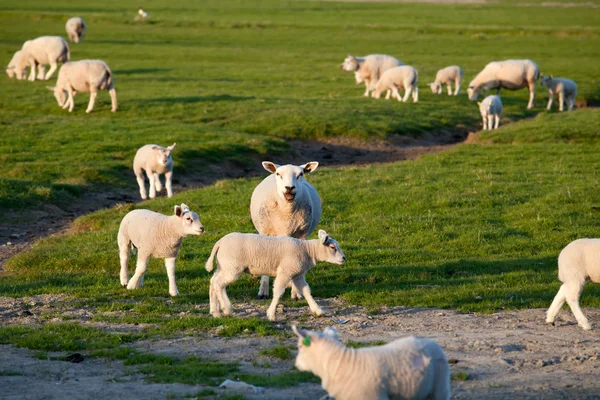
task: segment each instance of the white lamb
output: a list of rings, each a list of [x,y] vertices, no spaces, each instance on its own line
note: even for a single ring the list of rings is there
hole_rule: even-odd
[[[231,305],[226,292],[226,286],[237,280],[242,273],[247,272],[255,276],[260,275],[266,275],[275,277],[273,287],[273,299],[267,311],[268,320],[274,321],[277,304],[284,292],[287,284],[291,282],[298,292],[303,294],[312,312],[317,315],[322,315],[323,311],[317,304],[313,298],[305,278],[306,273],[315,266],[318,261],[324,261],[336,264],[343,264],[346,258],[335,239],[329,237],[325,231],[319,230],[319,239],[311,240],[302,240],[285,236],[269,236],[254,234],[230,233],[219,240],[214,246],[205,267],[208,272],[213,270],[214,258],[217,262],[217,269],[211,280],[209,293],[210,301],[210,313],[215,317],[231,315]]]
[[[442,86],[446,84],[449,97],[452,95],[452,91],[451,84],[454,83],[455,85],[454,96],[457,96],[459,94],[463,77],[463,70],[458,66],[450,66],[439,70],[436,75],[435,82],[429,83],[432,93],[442,94]]]
[[[87,27],[85,21],[80,17],[73,17],[68,19],[66,23],[66,30],[68,38],[72,42],[79,43],[83,38],[86,32]]]
[[[27,74],[26,70],[19,74],[17,74],[17,61],[21,55],[22,51],[18,49],[14,54],[6,68],[5,71],[10,79],[15,78],[15,77],[19,80],[23,80]],[[38,68],[37,79],[43,80],[45,75],[45,66],[39,63]]]
[[[71,113],[74,108],[74,97],[77,92],[90,92],[90,98],[86,113],[90,113],[93,110],[98,90],[108,90],[111,100],[111,111],[116,112],[118,107],[116,93],[114,86],[114,78],[110,69],[104,61],[100,60],[82,60],[75,62],[68,62],[64,64],[59,71],[57,82],[55,87],[48,87],[49,90],[53,91],[58,104],[64,109],[68,108]]]
[[[389,99],[391,90],[392,96],[396,97],[398,101],[406,102],[411,94],[414,103],[418,102],[418,74],[416,69],[411,66],[400,66],[388,70],[383,73],[376,85],[372,95],[373,97],[378,99],[383,91],[388,91],[385,99]],[[404,98],[401,97],[398,91],[398,89],[402,87],[405,88]]]
[[[467,89],[469,100],[476,101],[482,89],[486,91],[493,89],[498,89],[498,94],[501,88],[512,90],[517,90],[525,87],[529,87],[530,97],[527,109],[532,109],[535,105],[535,88],[536,82],[539,77],[539,68],[532,60],[506,60],[505,61],[491,62],[485,66],[483,70],[472,80]]]
[[[562,284],[551,305],[547,312],[546,323],[553,323],[563,304],[566,301],[570,307],[579,325],[585,330],[590,330],[591,326],[581,309],[579,303],[579,299],[587,279],[600,284],[600,258],[598,255],[600,252],[600,239],[590,239],[586,238],[576,240],[567,245],[560,253],[558,260],[558,277]]]
[[[148,210],[134,210],[127,214],[121,222],[118,234],[118,242],[121,268],[120,273],[120,281],[122,286],[128,289],[134,289],[143,287],[143,279],[150,257],[164,258],[169,281],[169,295],[174,296],[179,294],[175,280],[175,263],[183,238],[189,235],[199,235],[204,232],[204,228],[200,221],[197,213],[191,212],[188,206],[182,203],[181,206],[176,205],[174,209],[175,215],[168,216]],[[128,265],[130,246],[133,252],[136,248],[138,253],[135,273],[128,282]]]
[[[500,117],[503,109],[503,106],[500,97],[496,95],[490,95],[485,98],[482,102],[477,102],[482,117],[483,123],[483,130],[487,130],[498,129],[500,121]]]
[[[550,76],[541,76],[541,85],[548,88],[549,96],[549,100],[547,106],[547,110],[550,110],[553,100],[555,94],[558,94],[559,98],[559,109],[562,113],[564,109],[564,104],[567,104],[568,111],[572,111],[575,105],[577,94],[577,86],[574,81],[564,78],[553,78],[551,74]]]
[[[165,174],[165,185],[169,199],[173,195],[172,188],[173,160],[171,154],[177,143],[173,143],[170,147],[165,148],[155,144],[149,144],[138,149],[134,158],[133,169],[136,176],[139,187],[141,198],[145,200],[147,197],[143,173],[145,171],[150,183],[149,196],[152,200],[156,196],[156,192],[162,191],[162,185],[159,178],[159,174]]]
[[[298,352],[295,364],[300,371],[308,371],[320,377],[322,386],[335,400],[378,400],[391,399],[414,400],[428,399],[437,400],[447,400],[451,398],[450,375],[447,357],[440,346],[432,340],[410,337],[401,338],[383,346],[355,349],[346,347],[338,341],[337,335],[330,332],[321,333],[301,330],[292,325],[293,332],[298,336]]]
[[[289,236],[300,239],[307,239],[319,223],[322,211],[320,198],[315,188],[305,180],[305,174],[315,171],[320,163],[314,161],[298,166],[288,164],[283,166],[266,161],[261,164],[271,174],[256,187],[252,194],[250,208],[251,216],[254,226],[259,234],[270,236]],[[269,276],[262,276],[258,298],[269,298]],[[292,286],[292,298],[299,298],[300,294]]]
[[[375,89],[375,85],[383,73],[389,69],[399,66],[404,65],[402,62],[391,56],[380,54],[375,54],[362,57],[355,57],[349,54],[340,66],[343,71],[355,72],[356,83],[359,84],[365,81],[366,90],[364,94],[365,98],[369,96],[369,92]]]
[[[44,36],[31,40],[25,42],[18,57],[15,62],[14,69],[17,79],[24,79],[26,67],[30,67],[30,74],[28,79],[35,82],[36,76],[36,67],[39,65],[50,65],[51,67],[43,79],[48,80],[56,70],[59,62],[67,62],[70,58],[70,50],[67,42],[62,37],[56,36]]]

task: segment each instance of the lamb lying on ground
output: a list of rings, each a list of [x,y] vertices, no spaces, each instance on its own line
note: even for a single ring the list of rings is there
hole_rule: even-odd
[[[317,304],[313,298],[305,278],[306,273],[315,266],[318,261],[325,261],[336,264],[343,264],[346,259],[336,240],[329,237],[325,231],[319,230],[319,240],[301,240],[285,236],[267,236],[254,234],[230,233],[219,240],[214,246],[205,267],[208,272],[212,271],[215,258],[217,262],[217,269],[211,280],[209,293],[210,301],[210,313],[215,317],[232,315],[231,305],[226,292],[226,286],[237,280],[242,273],[247,272],[253,275],[266,275],[275,277],[273,288],[273,299],[267,311],[268,320],[274,321],[277,304],[290,280],[298,292],[303,294],[312,312],[317,315],[322,315],[323,311]]]
[[[132,289],[143,287],[143,279],[150,257],[164,258],[169,281],[169,295],[174,296],[179,294],[175,280],[175,263],[183,238],[189,235],[199,235],[204,232],[204,228],[200,221],[197,213],[191,212],[188,206],[182,203],[181,206],[174,206],[175,215],[168,216],[148,210],[134,210],[127,214],[121,222],[118,234],[118,242],[121,268],[120,273],[120,281],[122,286]],[[138,253],[135,273],[128,282],[128,265],[130,246],[132,251],[137,248]]]
[[[340,67],[343,71],[355,72],[356,83],[359,84],[365,81],[366,90],[363,96],[368,97],[370,91],[375,89],[375,85],[385,71],[398,66],[404,65],[402,62],[391,56],[380,54],[374,54],[363,57],[356,57],[348,55]]]
[[[30,74],[28,79],[35,82],[36,76],[36,67],[39,65],[51,65],[50,69],[43,79],[48,80],[56,70],[59,62],[67,62],[70,58],[70,52],[68,44],[62,37],[56,36],[45,36],[30,40],[25,42],[12,67],[18,80],[19,79],[24,79],[26,68],[30,66]]]
[[[71,42],[79,43],[83,38],[86,32],[87,27],[85,21],[80,17],[71,17],[66,23],[66,31],[68,37]]]
[[[289,164],[281,166],[265,160],[262,165],[271,174],[256,187],[252,194],[250,207],[251,217],[254,225],[259,234],[270,236],[289,236],[300,239],[308,239],[309,236],[318,225],[322,211],[321,206],[321,199],[313,186],[305,180],[305,175],[316,170],[319,164],[313,161],[299,166]],[[269,276],[262,276],[258,298],[269,298]],[[292,298],[299,298],[300,294],[292,286]]]
[[[392,95],[398,99],[398,101],[406,102],[409,96],[412,92],[413,103],[418,102],[418,74],[415,68],[411,66],[399,66],[385,71],[377,83],[372,94],[373,97],[378,99],[383,91],[388,91],[385,99],[389,99],[391,90]],[[399,95],[398,88],[405,87],[405,93],[403,98]]]
[[[498,129],[501,115],[503,107],[500,97],[495,95],[491,95],[486,97],[483,101],[477,103],[479,107],[483,122],[483,130],[487,130]]]
[[[162,189],[162,185],[159,178],[159,174],[165,174],[165,185],[169,199],[173,195],[172,188],[173,160],[171,154],[177,143],[173,143],[172,145],[166,148],[153,144],[146,145],[138,149],[134,158],[133,167],[139,187],[141,198],[145,200],[147,198],[143,173],[145,171],[150,183],[149,196],[151,199],[155,197],[157,190],[159,193]]]
[[[553,323],[563,304],[566,301],[570,307],[579,325],[585,330],[590,330],[591,326],[588,320],[583,313],[579,304],[579,299],[587,279],[600,284],[600,257],[597,256],[600,252],[600,239],[591,239],[585,238],[576,240],[567,245],[560,253],[558,260],[558,277],[562,284],[551,305],[547,312],[546,323]]]
[[[383,346],[355,349],[346,347],[338,341],[337,335],[330,332],[320,333],[301,330],[292,325],[293,332],[298,336],[298,352],[295,365],[301,371],[309,371],[321,378],[322,386],[330,396],[338,400],[390,399],[417,400],[425,399],[446,400],[451,399],[450,376],[448,361],[441,347],[432,340],[410,337],[401,338]]]
[[[442,85],[447,85],[447,91],[449,96],[452,95],[452,91],[451,84],[454,83],[455,87],[454,96],[458,95],[460,91],[463,75],[463,70],[458,66],[450,66],[439,70],[436,75],[435,82],[429,83],[432,93],[442,94]]]
[[[111,70],[105,62],[100,60],[82,60],[75,62],[69,62],[64,64],[59,71],[57,82],[55,87],[49,87],[48,89],[54,92],[54,95],[59,105],[64,109],[69,108],[69,112],[72,112],[74,107],[74,95],[78,92],[90,92],[90,98],[86,113],[90,113],[93,110],[98,90],[108,90],[111,98],[112,112],[116,112],[118,107],[116,93],[114,86],[114,79]]]
[[[562,113],[564,109],[564,104],[567,104],[568,111],[572,111],[575,105],[577,94],[577,86],[574,81],[564,78],[553,78],[551,75],[547,77],[542,75],[541,81],[541,85],[548,88],[549,96],[549,100],[547,106],[547,110],[550,110],[553,100],[555,94],[558,94],[559,98],[559,109]]]

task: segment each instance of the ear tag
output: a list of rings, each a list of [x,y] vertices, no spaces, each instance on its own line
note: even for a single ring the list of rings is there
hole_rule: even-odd
[[[304,337],[302,341],[302,344],[307,347],[310,346],[311,341],[311,337],[307,335],[307,336]]]

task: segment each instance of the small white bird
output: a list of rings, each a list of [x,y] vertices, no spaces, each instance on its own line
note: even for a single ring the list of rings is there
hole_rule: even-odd
[[[148,18],[149,16],[149,14],[142,9],[140,8],[138,11],[139,16],[143,19]]]

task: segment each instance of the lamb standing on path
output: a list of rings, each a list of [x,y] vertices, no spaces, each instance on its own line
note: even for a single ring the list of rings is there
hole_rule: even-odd
[[[127,214],[121,222],[118,234],[118,242],[121,268],[120,273],[120,281],[122,286],[132,289],[143,287],[143,279],[150,257],[164,258],[169,281],[169,295],[174,296],[179,294],[175,280],[175,261],[184,237],[190,235],[200,235],[205,231],[197,213],[191,212],[188,206],[182,203],[181,206],[175,205],[174,210],[175,215],[168,216],[148,210],[134,210]],[[138,253],[135,274],[128,281],[128,265],[130,246],[132,251],[137,248]]]
[[[30,74],[28,79],[35,82],[36,76],[36,67],[39,65],[50,65],[51,68],[43,79],[48,80],[53,74],[58,66],[58,62],[66,62],[70,60],[70,50],[67,42],[62,37],[56,36],[44,36],[31,40],[25,42],[15,63],[14,69],[17,79],[23,79],[25,75],[25,71],[28,66],[30,67]]]
[[[87,26],[83,18],[79,17],[71,17],[66,23],[66,30],[68,38],[72,42],[79,43],[83,38],[86,32]]]
[[[503,110],[503,106],[500,97],[495,95],[491,95],[486,97],[483,101],[477,103],[479,107],[483,122],[483,130],[487,130],[498,129],[500,121],[500,116]]]
[[[301,330],[292,325],[293,332],[298,336],[298,352],[295,365],[298,370],[311,372],[321,378],[322,387],[337,400],[391,399],[416,400],[426,399],[441,400],[449,400],[451,396],[449,367],[447,358],[440,346],[432,340],[410,337],[401,338],[382,346],[355,349],[346,347],[337,339],[337,335],[330,332],[320,333]]]
[[[339,68],[344,71],[355,72],[356,83],[359,84],[365,81],[366,90],[364,94],[365,98],[369,96],[369,92],[375,89],[376,84],[384,72],[391,68],[404,65],[402,62],[391,56],[382,54],[375,54],[362,57],[355,57],[349,54]]]
[[[413,102],[418,103],[418,75],[417,70],[413,67],[404,65],[390,69],[383,73],[383,74],[377,83],[375,89],[372,94],[373,97],[379,99],[383,90],[387,91],[386,99],[389,99],[391,93],[399,101],[406,102],[410,94],[412,93]],[[402,99],[399,93],[398,88],[405,87],[405,93]]]
[[[435,82],[429,83],[432,93],[442,94],[442,86],[446,84],[447,88],[448,96],[452,96],[452,91],[451,84],[454,83],[455,87],[454,96],[457,96],[459,94],[463,77],[463,70],[458,66],[450,66],[439,70],[436,75]]]
[[[172,188],[173,161],[171,155],[172,150],[176,147],[176,142],[172,145],[166,148],[153,144],[149,144],[138,149],[134,158],[133,168],[139,187],[141,198],[145,200],[147,197],[143,173],[145,171],[150,183],[150,191],[149,196],[152,200],[156,196],[156,192],[162,191],[162,185],[160,181],[159,174],[165,174],[165,185],[169,199],[173,195]]]
[[[548,112],[551,108],[553,100],[555,94],[558,94],[559,98],[558,100],[559,104],[559,111],[563,112],[565,102],[567,105],[568,111],[572,111],[575,105],[577,94],[577,86],[574,81],[564,78],[553,78],[552,75],[547,77],[542,75],[541,81],[541,85],[548,88],[549,96],[547,107]]]

